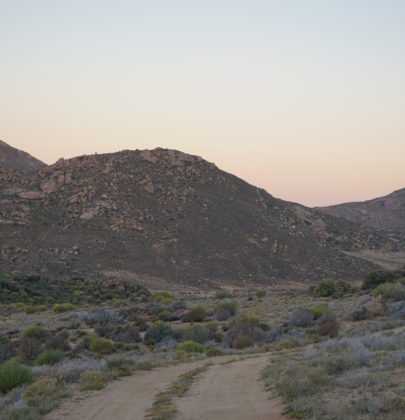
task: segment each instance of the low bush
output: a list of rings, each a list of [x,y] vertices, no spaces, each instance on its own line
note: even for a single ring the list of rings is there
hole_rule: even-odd
[[[364,320],[372,318],[372,315],[365,306],[363,306],[361,307],[356,309],[352,312],[350,316],[353,321],[357,321]]]
[[[237,349],[243,349],[249,347],[251,347],[254,343],[252,338],[248,335],[239,335],[233,343],[233,347]]]
[[[158,343],[161,341],[166,337],[170,337],[174,338],[176,335],[173,329],[168,325],[162,322],[157,322],[146,330],[144,338],[144,342],[149,344],[149,343],[153,344]]]
[[[224,342],[232,347],[235,347],[237,339],[242,336],[249,336],[253,343],[258,342],[263,342],[265,338],[266,334],[260,326],[260,322],[258,318],[254,317],[243,317],[234,321],[226,333],[224,338]]]
[[[127,327],[119,327],[114,336],[114,341],[124,343],[137,343],[142,341],[141,337],[138,330],[135,326],[131,326]]]
[[[236,313],[237,309],[237,303],[233,301],[227,301],[219,303],[216,307],[214,311],[219,310],[228,310],[233,317]]]
[[[54,304],[52,308],[54,312],[60,313],[63,312],[72,311],[75,307],[73,304],[69,303],[65,303],[61,304]]]
[[[400,283],[383,283],[374,288],[372,293],[375,297],[380,295],[384,298],[388,300],[397,301],[405,300],[405,286]]]
[[[209,340],[213,338],[213,333],[206,327],[202,325],[190,325],[184,329],[183,335],[185,340],[188,340],[196,342],[202,344]]]
[[[37,356],[36,360],[39,365],[52,365],[63,360],[65,356],[64,352],[60,350],[50,349],[46,350]]]
[[[311,325],[312,321],[313,321],[314,317],[313,313],[309,310],[304,308],[299,308],[293,312],[289,320],[290,325],[297,327],[306,327],[310,325]]]
[[[34,407],[25,407],[11,406],[1,411],[0,416],[0,420],[40,420],[42,417],[38,409]]]
[[[343,294],[351,292],[353,290],[352,286],[348,283],[341,280],[337,280],[329,278],[327,278],[320,281],[313,291],[313,297],[329,297],[339,292],[343,293]]]
[[[103,389],[106,385],[108,381],[108,377],[104,372],[100,371],[89,371],[81,373],[80,380],[79,382],[82,390],[99,390]]]
[[[25,305],[24,312],[27,314],[33,314],[33,313],[37,312],[37,308],[35,306],[27,305],[26,307]]]
[[[328,337],[333,338],[337,337],[339,330],[339,325],[337,321],[336,320],[332,320],[323,323],[319,326],[316,332],[318,335],[323,336],[330,336]]]
[[[114,342],[111,340],[104,338],[97,337],[92,339],[91,339],[89,343],[89,350],[92,352],[102,354],[110,354],[112,351],[114,346]]]
[[[229,298],[233,297],[232,296],[232,295],[229,291],[223,290],[218,290],[220,291],[216,291],[214,295],[214,299],[220,299],[218,300]]]
[[[258,298],[262,298],[266,295],[266,291],[264,290],[257,290],[256,293],[255,293]]]
[[[5,393],[18,386],[29,383],[31,382],[33,377],[31,371],[28,367],[23,366],[13,359],[12,359],[0,365],[0,392]]]
[[[16,349],[18,354],[24,358],[31,360],[37,357],[43,350],[43,346],[42,342],[38,339],[33,337],[34,338],[24,338],[15,343]]]
[[[236,302],[230,301],[225,301],[227,302],[222,302],[217,305],[214,311],[213,315],[213,319],[219,321],[225,321],[236,314],[237,309],[237,305]]]
[[[67,388],[56,381],[52,379],[45,379],[45,378],[37,381],[29,386],[26,391],[24,395],[24,399],[27,404],[31,406],[35,407],[39,410],[40,414],[45,414],[49,412],[57,406],[57,400],[68,395]]]
[[[189,309],[183,318],[183,322],[202,322],[208,315],[208,311],[205,306],[201,305],[195,305]]]
[[[154,301],[158,302],[162,304],[168,304],[174,301],[174,299],[170,293],[166,291],[156,291],[158,292],[154,292],[151,296],[151,300]]]
[[[319,318],[324,314],[326,313],[328,309],[326,305],[314,305],[309,308],[315,320]]]
[[[318,393],[324,391],[330,380],[324,369],[320,367],[314,368],[308,368],[293,366],[285,370],[285,372],[281,379],[276,384],[276,388],[285,401],[291,401],[299,397],[310,396]]]
[[[120,358],[116,358],[109,361],[108,362],[108,367],[109,369],[117,371],[119,377],[120,376],[129,376],[131,373],[131,368],[134,367],[135,363],[133,361]]]
[[[368,273],[362,285],[362,289],[368,290],[376,287],[380,284],[394,281],[395,277],[396,277],[394,273],[386,270],[375,270],[369,273]]]
[[[56,335],[55,335],[48,339],[45,343],[45,348],[48,349],[60,350],[64,351],[68,351],[70,350],[70,346],[68,340],[68,333],[64,332],[61,333]]]
[[[209,345],[211,346],[208,346],[205,352],[207,356],[211,357],[218,356],[223,354],[223,351],[218,347],[213,345]]]
[[[17,352],[14,343],[7,343],[9,344],[2,345],[0,348],[0,363],[2,363],[8,360],[13,357],[17,356]]]
[[[178,350],[183,351],[189,352],[202,353],[204,352],[204,347],[202,344],[189,340],[188,340],[179,344],[177,347]]]
[[[26,328],[22,333],[22,338],[36,338],[40,340],[44,340],[46,338],[50,335],[50,332],[40,325],[36,324]]]

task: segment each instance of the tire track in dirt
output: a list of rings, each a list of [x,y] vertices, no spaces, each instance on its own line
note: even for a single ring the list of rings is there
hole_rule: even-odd
[[[287,418],[281,415],[282,407],[278,400],[270,399],[269,395],[259,381],[261,371],[267,364],[269,354],[242,359],[229,356],[221,356],[208,359],[213,363],[191,387],[185,396],[174,400],[179,412],[175,419],[184,420],[283,420]],[[165,367],[156,368],[151,371],[141,371],[131,376],[109,383],[104,390],[78,394],[75,398],[62,402],[61,406],[44,417],[47,420],[144,420],[147,409],[151,408],[156,395],[160,392],[165,390],[170,383],[184,373],[206,364],[207,359],[194,362]]]
[[[268,362],[268,355],[239,360],[229,363],[217,363],[201,376],[192,386],[186,395],[176,400],[176,406],[178,410],[177,420],[283,420],[288,418],[281,414],[282,406],[278,399],[270,399],[269,393],[265,391],[264,387],[259,381],[262,370]]]
[[[78,395],[76,398],[64,401],[59,408],[46,415],[45,420],[143,420],[146,412],[152,405],[156,394],[164,390],[169,383],[177,378],[181,374],[207,363],[206,359],[197,362],[185,363],[173,366],[156,368],[150,371],[141,371],[131,376],[109,383],[105,389]]]

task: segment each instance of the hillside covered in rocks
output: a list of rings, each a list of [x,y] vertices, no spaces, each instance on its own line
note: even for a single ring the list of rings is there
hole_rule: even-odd
[[[124,151],[111,154],[84,156],[60,161],[32,173],[0,168],[0,271],[34,272],[57,276],[113,277],[118,273],[125,273],[145,283],[150,279],[163,279],[171,282],[201,285],[267,283],[288,279],[304,281],[329,276],[355,279],[374,267],[371,263],[343,254],[343,250],[374,249],[395,249],[396,244],[376,230],[293,203],[280,200],[232,175],[218,169],[215,165],[200,158],[177,151],[158,148],[153,150]]]
[[[402,239],[405,239],[405,187],[393,192],[389,195],[362,202],[353,202],[330,206],[317,208],[321,211],[334,216],[343,217],[354,222],[383,230],[395,237],[401,235]]]

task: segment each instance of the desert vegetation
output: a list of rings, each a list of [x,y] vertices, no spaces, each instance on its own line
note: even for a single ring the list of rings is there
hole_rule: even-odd
[[[182,296],[164,291],[146,292],[119,299],[109,296],[96,303],[89,299],[77,301],[75,296],[70,301],[48,304],[33,301],[4,303],[0,308],[1,323],[0,348],[0,399],[1,419],[39,418],[57,407],[60,401],[76,393],[101,390],[110,382],[139,371],[177,363],[208,359],[219,356],[269,354],[269,365],[263,372],[263,379],[271,391],[282,397],[287,415],[299,418],[352,418],[367,419],[377,415],[382,418],[399,419],[404,416],[404,389],[400,378],[405,372],[404,360],[405,342],[405,305],[403,293],[403,276],[383,277],[388,281],[370,283],[369,276],[358,289],[338,280],[326,279],[305,291],[283,293],[271,288],[264,293],[253,291],[246,296],[219,291],[206,296]],[[174,414],[178,388],[184,391],[203,371],[198,370],[184,376],[163,395],[159,396],[149,414],[149,418],[170,418]],[[28,303],[34,309],[29,313],[25,310]]]

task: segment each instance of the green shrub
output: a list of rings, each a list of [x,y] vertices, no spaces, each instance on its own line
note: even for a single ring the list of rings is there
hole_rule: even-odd
[[[24,399],[27,403],[29,405],[37,408],[41,414],[46,414],[57,406],[57,400],[68,395],[66,388],[55,380],[47,378],[43,378],[30,385],[27,389],[24,395]]]
[[[30,369],[18,363],[18,361],[12,359],[0,365],[0,392],[7,392],[16,387],[25,384],[32,382],[32,374]]]
[[[363,307],[358,308],[353,311],[351,315],[351,319],[354,321],[357,321],[369,319],[373,316],[371,314],[365,306],[361,306]]]
[[[144,340],[146,342],[158,343],[168,336],[173,337],[175,336],[175,333],[172,328],[168,325],[162,322],[158,322],[148,328],[145,333]]]
[[[254,316],[243,316],[245,317],[241,317],[235,320],[233,324],[235,325],[248,324],[253,325],[258,324],[256,325],[260,324],[260,319]]]
[[[181,351],[192,352],[199,353],[203,353],[204,351],[204,346],[201,344],[190,340],[180,343],[177,347],[177,349]]]
[[[250,336],[246,335],[241,335],[234,341],[233,346],[233,347],[237,349],[241,349],[245,348],[250,347],[254,344],[253,341],[253,340]]]
[[[82,390],[101,390],[106,386],[108,379],[107,375],[101,371],[86,371],[81,374],[79,382]]]
[[[210,357],[219,356],[223,354],[223,351],[219,348],[217,346],[211,345],[206,349],[206,355]]]
[[[75,307],[73,304],[69,303],[65,303],[61,304],[54,304],[52,308],[54,312],[60,313],[63,312],[72,311]]]
[[[214,295],[214,299],[218,299],[220,300],[232,297],[232,295],[229,291],[223,290],[218,290],[220,291],[216,291]]]
[[[40,305],[38,309],[39,309],[39,311],[43,312],[47,310],[48,309],[47,305]]]
[[[396,277],[394,273],[386,270],[375,270],[369,273],[368,273],[362,285],[362,289],[368,290],[376,287],[380,284],[394,281],[395,277]]]
[[[330,380],[329,379],[325,371],[322,367],[314,368],[308,368],[296,366],[292,366],[285,371],[281,379],[276,383],[276,387],[279,393],[283,398],[287,402],[299,397],[313,395],[319,392],[324,391]]]
[[[60,350],[50,349],[43,352],[37,356],[36,360],[39,365],[52,365],[63,360],[65,356],[64,352]]]
[[[213,337],[213,333],[206,327],[202,325],[191,325],[187,327],[186,327],[184,331],[184,339],[187,340],[197,342],[202,344],[207,341],[211,339]]]
[[[383,283],[374,288],[372,293],[375,297],[381,295],[384,299],[396,301],[405,300],[405,286],[400,283]]]
[[[131,360],[126,360],[122,358],[114,358],[116,359],[109,360],[108,363],[108,367],[109,369],[117,371],[119,377],[120,376],[129,376],[131,373],[131,368],[135,366],[135,362]]]
[[[196,305],[192,307],[188,311],[183,318],[184,323],[185,322],[201,322],[208,316],[208,312],[206,308],[202,305]]]
[[[405,277],[401,277],[399,278],[398,278],[394,281],[397,283],[401,283],[399,284],[405,285]]]
[[[158,302],[162,304],[168,304],[174,301],[174,299],[170,293],[166,291],[156,291],[158,292],[154,292],[151,296],[151,300]]]
[[[313,292],[313,297],[327,297],[331,296],[336,293],[349,293],[354,289],[348,283],[341,280],[335,280],[330,278],[326,278],[321,280],[315,288]]]
[[[89,350],[92,352],[102,354],[110,354],[112,351],[114,346],[114,342],[108,339],[104,338],[97,337],[92,339],[91,338],[89,345]]]
[[[36,338],[40,340],[42,340],[48,337],[49,335],[49,331],[37,324],[26,328],[22,333],[22,338]]]
[[[36,312],[38,310],[33,306],[32,306],[29,305],[25,306],[24,310],[26,314],[32,314]]]
[[[222,302],[217,305],[216,306],[215,311],[220,310],[227,310],[233,317],[236,313],[237,309],[237,303],[233,301],[225,301],[227,302]]]
[[[0,415],[0,420],[40,420],[42,416],[39,411],[36,407],[26,407],[10,406],[3,410]]]
[[[328,309],[326,305],[314,305],[309,308],[309,309],[313,315],[314,319],[317,319],[327,312],[327,308]]]
[[[264,290],[257,290],[256,293],[255,293],[258,298],[262,298],[266,295],[266,291]]]

